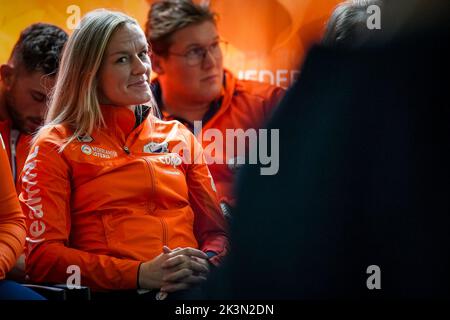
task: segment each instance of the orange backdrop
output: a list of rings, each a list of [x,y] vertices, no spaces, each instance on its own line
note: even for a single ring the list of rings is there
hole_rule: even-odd
[[[255,79],[287,87],[298,74],[298,67],[310,46],[321,38],[326,21],[339,0],[196,0],[209,4],[219,15],[219,29],[223,38],[229,43],[225,58],[225,65],[241,78]],[[149,6],[154,0],[18,0],[14,1],[6,0],[0,0],[0,63],[6,62],[13,46],[21,30],[33,22],[46,22],[55,24],[63,28],[70,33],[76,19],[91,10],[102,7],[123,11],[134,17],[144,26]]]

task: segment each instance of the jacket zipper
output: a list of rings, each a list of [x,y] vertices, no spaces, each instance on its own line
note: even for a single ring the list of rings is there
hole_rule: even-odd
[[[155,176],[154,169],[152,165],[148,159],[144,158],[142,159],[146,162],[146,166],[148,170],[150,177],[151,182],[150,195],[154,195],[155,193]],[[163,245],[167,245],[168,231],[167,223],[165,221],[162,217],[158,217],[162,227],[162,238]],[[128,146],[125,144],[122,148],[127,155],[130,155],[131,153]],[[148,202],[147,206],[150,213],[151,213],[155,210],[151,206],[150,196]],[[139,130],[137,129],[143,127],[144,122],[142,122],[134,131]]]
[[[151,193],[149,194],[154,195],[155,193],[155,175],[153,166],[149,160],[145,158],[144,159],[145,163],[146,162],[149,172],[151,179]],[[168,241],[168,229],[167,224],[164,219],[165,218],[159,217],[158,218],[161,224],[162,230],[162,241],[163,245],[167,245]],[[148,203],[148,207],[150,212],[152,213],[155,209],[150,206],[151,204],[150,199],[149,197]]]
[[[20,133],[18,130],[12,129],[10,135],[10,147],[11,157],[10,161],[11,163],[12,173],[14,180],[15,183],[17,179],[17,173],[16,154],[16,148]]]

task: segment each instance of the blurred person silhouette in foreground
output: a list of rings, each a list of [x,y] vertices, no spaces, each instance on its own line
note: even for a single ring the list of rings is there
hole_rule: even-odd
[[[438,1],[397,1],[386,3],[381,12],[382,30],[367,30],[359,46],[328,45],[316,47],[309,53],[299,79],[288,92],[268,126],[280,130],[280,172],[274,176],[260,176],[258,166],[246,166],[239,177],[237,187],[238,198],[235,218],[231,228],[232,250],[222,273],[215,275],[211,287],[220,286],[219,298],[276,299],[375,298],[450,298],[450,196],[450,151],[449,64],[449,4]]]

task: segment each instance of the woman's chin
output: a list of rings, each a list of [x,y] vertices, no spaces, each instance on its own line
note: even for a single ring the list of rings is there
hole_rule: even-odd
[[[143,95],[136,96],[131,99],[128,100],[130,101],[126,104],[129,105],[138,105],[145,104],[152,100],[150,94],[141,94]]]

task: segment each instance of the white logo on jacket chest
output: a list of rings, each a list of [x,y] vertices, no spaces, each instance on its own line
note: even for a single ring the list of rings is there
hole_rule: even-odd
[[[85,154],[90,155],[92,154],[92,148],[90,146],[86,145],[82,145],[81,147],[81,151]]]
[[[181,165],[182,161],[181,157],[177,154],[173,153],[175,154],[169,154],[158,157],[158,161],[164,164],[171,166],[175,167],[174,168],[180,165]]]
[[[91,155],[99,158],[108,159],[114,158],[118,156],[118,153],[115,151],[107,150],[102,148],[96,147],[92,147],[88,145],[83,145],[81,146],[81,150],[84,154],[89,155]]]

